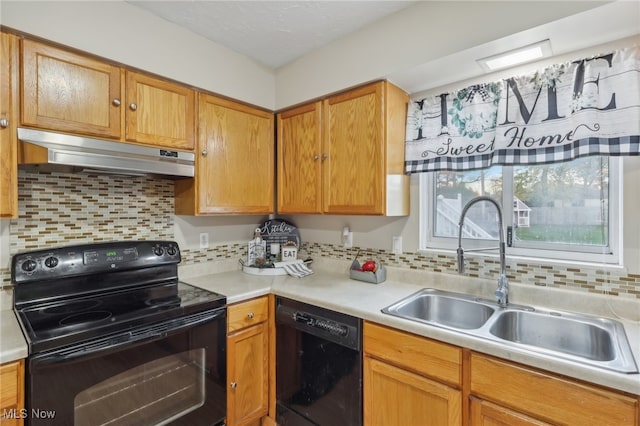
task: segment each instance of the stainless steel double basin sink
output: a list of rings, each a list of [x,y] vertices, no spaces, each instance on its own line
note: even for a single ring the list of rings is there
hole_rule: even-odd
[[[517,305],[509,305],[502,307],[491,301],[459,293],[455,293],[426,288],[419,291],[383,309],[383,313],[463,333],[488,340],[501,343],[517,350],[529,352],[548,357],[561,359],[598,368],[602,368],[624,373],[637,373],[638,369],[634,359],[622,324],[615,320],[566,312],[552,311]]]

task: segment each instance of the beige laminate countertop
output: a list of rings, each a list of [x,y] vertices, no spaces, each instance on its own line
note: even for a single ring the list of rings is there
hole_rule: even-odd
[[[231,271],[198,275],[192,270],[180,278],[185,282],[226,295],[229,304],[271,293],[359,317],[367,320],[524,364],[631,393],[640,395],[640,374],[623,374],[607,370],[584,366],[560,359],[545,357],[499,343],[448,330],[403,319],[381,313],[381,309],[423,288],[433,288],[476,295],[491,299],[496,285],[494,281],[443,274],[422,272],[398,268],[388,268],[386,282],[376,285],[348,279],[349,262],[322,259],[313,263],[314,275],[302,278],[283,276],[256,276],[243,273],[237,267]],[[584,294],[552,288],[539,288],[511,283],[510,292],[511,302],[544,308],[584,313],[612,318],[622,322],[633,351],[636,363],[640,362],[640,301],[611,296]]]
[[[624,374],[580,365],[563,360],[545,357],[472,336],[380,313],[381,309],[423,288],[433,288],[491,298],[496,285],[494,281],[444,274],[423,272],[401,268],[387,268],[387,281],[376,285],[348,279],[349,262],[326,259],[314,260],[314,274],[301,279],[287,276],[257,276],[243,273],[236,261],[211,262],[207,264],[181,266],[179,274],[182,281],[226,295],[228,305],[271,293],[352,315],[371,321],[488,354],[612,388],[640,395],[640,374]],[[510,283],[510,302],[550,309],[578,312],[617,319],[624,325],[636,362],[640,362],[640,300],[598,295]],[[5,291],[0,293],[0,364],[28,356],[27,346]]]

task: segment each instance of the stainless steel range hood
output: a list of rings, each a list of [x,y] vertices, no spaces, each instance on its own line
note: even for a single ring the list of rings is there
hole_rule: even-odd
[[[20,148],[19,165],[36,165],[44,169],[83,170],[130,175],[138,175],[149,174],[176,178],[181,177],[194,177],[195,156],[193,152],[172,150],[142,146],[125,143],[24,128],[18,128],[18,139],[24,144]]]

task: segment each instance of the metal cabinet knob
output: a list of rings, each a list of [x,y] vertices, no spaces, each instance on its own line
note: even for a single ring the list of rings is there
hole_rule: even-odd
[[[313,160],[316,161],[320,158],[319,155],[317,155],[317,154],[313,156]]]
[[[322,159],[325,160],[330,156],[326,153],[323,153],[322,155]]]
[[[235,382],[231,382],[230,385],[231,388],[234,389],[237,387],[237,383]]]
[[[3,119],[0,119],[0,127],[3,128],[7,128],[9,125],[9,120],[5,118],[1,118]]]
[[[253,312],[249,312],[247,316],[248,316],[249,319],[253,319],[254,318],[254,314]]]
[[[136,103],[132,103],[130,104],[130,108],[132,111],[136,111],[137,109],[137,105]]]
[[[206,150],[202,150],[201,155],[204,157],[206,157],[208,153],[208,151]]]
[[[112,102],[112,105],[117,107],[121,105],[121,103],[120,99],[116,98],[114,98]]]

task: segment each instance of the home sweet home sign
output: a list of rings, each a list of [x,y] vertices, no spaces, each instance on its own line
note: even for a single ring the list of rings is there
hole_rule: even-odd
[[[447,170],[469,170],[489,167],[493,165],[536,164],[559,162],[590,155],[640,155],[640,46],[590,58],[554,65],[537,72],[500,81],[471,86],[461,90],[411,102],[408,114],[405,168],[407,173]]]

